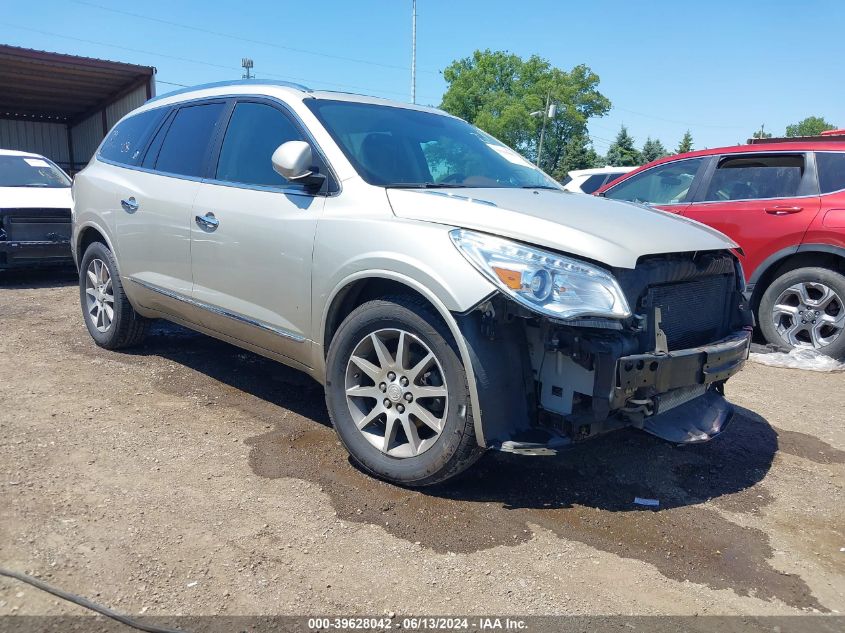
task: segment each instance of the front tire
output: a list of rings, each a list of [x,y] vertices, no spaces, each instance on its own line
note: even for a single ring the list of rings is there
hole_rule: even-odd
[[[767,341],[777,346],[791,348],[809,348],[835,358],[845,358],[845,276],[827,268],[807,267],[790,271],[777,278],[766,290],[761,299],[759,310],[760,328]]]
[[[80,263],[80,299],[85,325],[97,345],[106,349],[113,350],[130,347],[139,344],[143,339],[149,326],[149,320],[139,315],[131,305],[124,291],[115,259],[111,251],[101,242],[93,242],[86,250]]]
[[[438,483],[458,474],[477,460],[483,452],[476,443],[466,375],[450,333],[437,314],[425,302],[409,297],[394,297],[369,302],[355,309],[340,326],[331,342],[327,360],[326,398],[330,416],[340,439],[354,460],[374,476],[405,486],[423,486]]]

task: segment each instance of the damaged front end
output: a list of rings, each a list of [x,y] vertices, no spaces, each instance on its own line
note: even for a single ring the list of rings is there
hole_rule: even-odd
[[[733,408],[724,397],[724,382],[740,370],[748,356],[753,318],[744,297],[741,269],[735,257],[728,250],[697,253],[680,253],[640,257],[635,269],[609,269],[631,309],[625,318],[591,317],[556,318],[536,313],[501,292],[457,320],[472,354],[487,447],[525,454],[550,454],[581,440],[624,427],[637,427],[673,443],[705,442],[721,432],[732,418]]]

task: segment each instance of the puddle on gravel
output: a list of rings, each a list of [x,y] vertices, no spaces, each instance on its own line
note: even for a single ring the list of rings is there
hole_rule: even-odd
[[[799,432],[777,429],[779,451],[809,460],[821,464],[845,464],[845,451],[837,449],[813,436]]]
[[[417,492],[377,481],[354,468],[329,425],[321,387],[301,373],[203,336],[167,334],[170,330],[154,335],[138,354],[162,356],[199,372],[194,380],[160,381],[160,388],[181,395],[208,392],[207,377],[223,383],[219,401],[273,427],[268,432],[245,441],[251,447],[249,465],[257,475],[269,478],[293,477],[320,485],[341,519],[377,525],[393,535],[441,552],[470,552],[501,545],[515,545],[532,539],[531,525],[539,525],[566,539],[577,541],[617,555],[650,563],[668,578],[694,582],[766,600],[777,599],[795,607],[824,609],[800,577],[780,572],[768,564],[774,553],[765,532],[736,525],[702,503],[711,499],[735,512],[752,513],[771,502],[771,495],[761,483],[778,451],[780,432],[783,451],[823,463],[842,463],[842,452],[802,433],[775,431],[764,419],[742,408],[736,420],[721,437],[705,445],[677,448],[638,431],[622,431],[581,445],[558,458],[523,457],[490,452],[465,475],[449,483]],[[659,511],[642,509],[632,503],[635,496],[660,499]]]

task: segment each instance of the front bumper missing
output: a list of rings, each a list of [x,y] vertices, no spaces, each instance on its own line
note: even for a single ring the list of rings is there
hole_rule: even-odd
[[[724,381],[738,372],[748,357],[751,339],[751,331],[741,331],[710,345],[664,353],[639,354],[621,357],[615,362],[615,383],[612,390],[610,416],[594,426],[597,432],[588,433],[588,438],[603,432],[626,427],[635,427],[675,444],[698,443],[710,440],[722,432],[733,418],[734,408],[724,397],[722,387]],[[500,450],[528,455],[548,455],[557,453],[573,444],[575,440],[558,433],[528,441],[506,440],[497,446]]]
[[[617,405],[621,404],[637,391],[652,390],[659,394],[694,385],[707,385],[715,382],[724,381],[739,371],[747,358],[750,347],[751,331],[741,331],[721,341],[710,345],[658,354],[654,353],[633,355],[620,358],[617,364],[617,376],[614,401]]]

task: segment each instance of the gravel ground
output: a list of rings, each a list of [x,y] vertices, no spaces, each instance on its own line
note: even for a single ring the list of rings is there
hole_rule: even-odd
[[[727,385],[729,398],[739,406],[739,416],[723,436],[704,446],[676,448],[635,430],[612,434],[550,459],[489,453],[462,479],[421,492],[397,488],[362,475],[348,460],[329,425],[321,388],[304,375],[213,339],[164,324],[156,326],[145,345],[127,354],[97,349],[82,324],[73,274],[0,275],[0,565],[29,573],[127,613],[154,615],[247,614],[732,614],[779,615],[845,611],[845,376],[750,365]],[[13,581],[0,578],[0,614],[83,614],[83,610]],[[634,496],[660,499],[658,511],[633,506]]]

